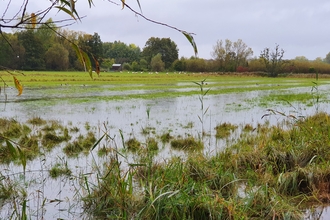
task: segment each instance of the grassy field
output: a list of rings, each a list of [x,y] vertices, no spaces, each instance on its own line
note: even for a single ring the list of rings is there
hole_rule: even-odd
[[[139,98],[143,98],[147,99],[163,97],[174,97],[200,94],[199,90],[193,82],[200,82],[205,79],[204,89],[210,89],[209,94],[215,94],[236,93],[252,91],[273,90],[278,90],[303,87],[310,87],[314,86],[315,79],[309,77],[295,76],[281,77],[275,78],[241,75],[234,74],[230,75],[221,74],[181,73],[170,72],[156,73],[109,72],[102,72],[99,77],[95,72],[92,79],[87,72],[34,72],[24,72],[24,74],[15,73],[16,78],[18,78],[24,88],[37,89],[50,89],[62,88],[61,93],[65,93],[72,94],[81,92],[90,93],[96,92],[113,91],[146,90],[143,94],[130,93],[123,96],[107,96],[100,99],[116,99]],[[12,76],[6,72],[0,72],[0,75],[7,85],[13,87],[14,85]],[[317,81],[317,85],[330,84],[330,78],[321,78]],[[54,91],[49,92],[54,93]]]

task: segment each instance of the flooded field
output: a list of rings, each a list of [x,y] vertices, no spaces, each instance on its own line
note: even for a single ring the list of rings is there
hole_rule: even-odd
[[[12,163],[2,165],[2,177],[23,184],[27,198],[25,205],[32,219],[68,219],[89,218],[83,213],[81,197],[87,194],[88,188],[84,182],[87,177],[90,184],[95,183],[96,177],[103,165],[108,159],[106,155],[99,156],[96,151],[107,145],[115,146],[121,153],[124,146],[123,141],[134,137],[144,144],[148,138],[155,138],[160,144],[160,148],[155,160],[163,161],[175,156],[185,156],[183,151],[172,149],[168,143],[161,143],[160,136],[167,133],[175,137],[194,137],[203,141],[204,147],[203,151],[205,155],[214,155],[228,146],[236,142],[240,135],[244,126],[248,124],[255,128],[260,124],[268,123],[274,125],[283,121],[286,117],[280,114],[270,115],[269,109],[275,110],[288,116],[303,117],[314,114],[318,111],[328,111],[329,85],[318,86],[318,95],[322,95],[322,99],[310,98],[305,102],[280,100],[266,100],[268,96],[276,94],[312,94],[311,87],[291,88],[272,90],[252,91],[221,94],[206,94],[201,101],[201,95],[194,95],[148,99],[142,98],[124,98],[132,94],[144,94],[156,92],[153,90],[118,90],[113,86],[98,86],[76,85],[69,90],[63,85],[53,88],[26,88],[22,97],[16,97],[17,92],[13,89],[7,89],[7,101],[1,95],[0,112],[1,118],[10,118],[24,123],[33,118],[39,118],[49,121],[56,121],[69,129],[77,128],[79,132],[71,134],[71,140],[81,135],[86,136],[89,132],[93,132],[98,140],[105,133],[109,136],[108,140],[103,139],[91,152],[74,157],[70,157],[62,151],[66,143],[60,143],[49,151],[45,151],[35,159],[26,163],[26,175],[23,175],[22,166]],[[22,210],[16,201],[2,203],[0,219],[5,219],[12,215],[19,216]],[[217,138],[215,127],[224,123],[236,125],[238,129],[226,138]],[[65,165],[72,173],[69,177],[49,178],[49,172],[56,164]],[[165,93],[189,91],[195,88],[172,88],[168,90],[162,88],[156,91]],[[120,160],[124,163],[135,163],[135,155],[128,154]],[[321,219],[329,215],[327,209],[322,209]],[[31,126],[32,132],[37,134],[39,127]],[[121,99],[107,99],[117,96]],[[18,210],[16,214],[12,212]]]

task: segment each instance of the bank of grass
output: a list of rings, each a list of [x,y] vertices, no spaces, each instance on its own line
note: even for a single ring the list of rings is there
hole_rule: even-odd
[[[305,211],[315,205],[327,204],[330,200],[330,149],[329,145],[330,133],[330,126],[329,115],[323,112],[303,119],[292,119],[284,126],[259,125],[254,129],[249,129],[249,135],[245,134],[237,143],[212,156],[208,157],[199,151],[186,151],[186,157],[174,157],[164,162],[154,160],[146,155],[139,155],[147,159],[144,164],[131,164],[129,169],[125,171],[118,160],[118,155],[113,154],[107,165],[104,176],[99,178],[99,182],[85,198],[85,210],[95,218],[182,219],[301,219],[305,217]]]

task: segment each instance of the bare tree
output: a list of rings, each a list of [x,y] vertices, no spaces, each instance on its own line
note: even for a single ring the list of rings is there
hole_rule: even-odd
[[[284,62],[283,60],[284,52],[286,52],[282,49],[278,47],[280,46],[277,44],[276,43],[275,51],[271,51],[269,48],[265,48],[262,52],[261,51],[260,58],[264,64],[269,77],[277,77],[279,73],[281,73]]]

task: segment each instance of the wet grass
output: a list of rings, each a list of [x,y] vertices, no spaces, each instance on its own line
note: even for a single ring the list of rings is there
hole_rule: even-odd
[[[191,137],[181,138],[177,138],[172,140],[171,143],[171,147],[174,149],[188,151],[192,151],[199,150],[203,149],[203,144],[201,140],[197,140],[193,137],[189,136]]]
[[[114,155],[108,165],[104,177],[99,177],[101,181],[85,199],[85,209],[95,218],[109,217],[114,218],[163,219],[301,219],[305,217],[305,210],[313,204],[328,203],[330,196],[330,155],[329,141],[330,135],[330,116],[324,113],[319,113],[315,115],[300,119],[292,119],[285,124],[275,126],[259,125],[254,129],[250,126],[245,127],[248,132],[234,144],[213,156],[207,157],[199,151],[195,152],[188,151],[185,159],[178,157],[173,157],[165,162],[155,162],[152,157],[141,156],[144,163],[138,163],[122,173],[120,164]],[[189,149],[186,147],[193,139],[174,139],[170,144],[175,143],[175,149]]]
[[[225,138],[229,137],[232,132],[239,127],[236,125],[230,124],[232,123],[227,123],[225,122],[220,124],[215,127],[216,133],[216,138]]]
[[[67,164],[56,163],[49,171],[49,173],[50,177],[55,179],[63,175],[69,176],[73,173],[72,172],[68,167]]]
[[[180,74],[173,72],[168,74],[164,73],[157,74],[124,72],[122,73],[102,73],[100,77],[96,76],[92,80],[87,73],[77,72],[25,72],[26,76],[19,77],[26,90],[38,90],[46,95],[48,101],[55,100],[69,100],[74,103],[78,103],[90,101],[101,100],[107,101],[112,100],[132,99],[139,98],[148,99],[196,95],[200,93],[191,82],[199,82],[206,79],[208,83],[204,85],[205,91],[209,89],[208,95],[212,95],[234,93],[239,93],[251,91],[261,91],[280,90],[303,87],[311,87],[311,78],[284,77],[272,78],[252,76],[236,75],[226,75],[214,73],[206,74],[194,73]],[[328,84],[330,79],[319,77],[318,85]],[[4,79],[8,84],[12,83],[12,78],[5,74]],[[133,90],[146,91],[142,93],[127,92]],[[305,100],[313,98],[311,97],[305,97]],[[290,100],[294,99],[291,96]]]
[[[64,146],[63,151],[67,156],[72,157],[76,157],[81,153],[83,152],[87,154],[89,151],[93,146],[97,140],[94,133],[90,131],[89,131],[85,137],[83,135],[79,135],[74,141],[67,143],[65,147]]]

